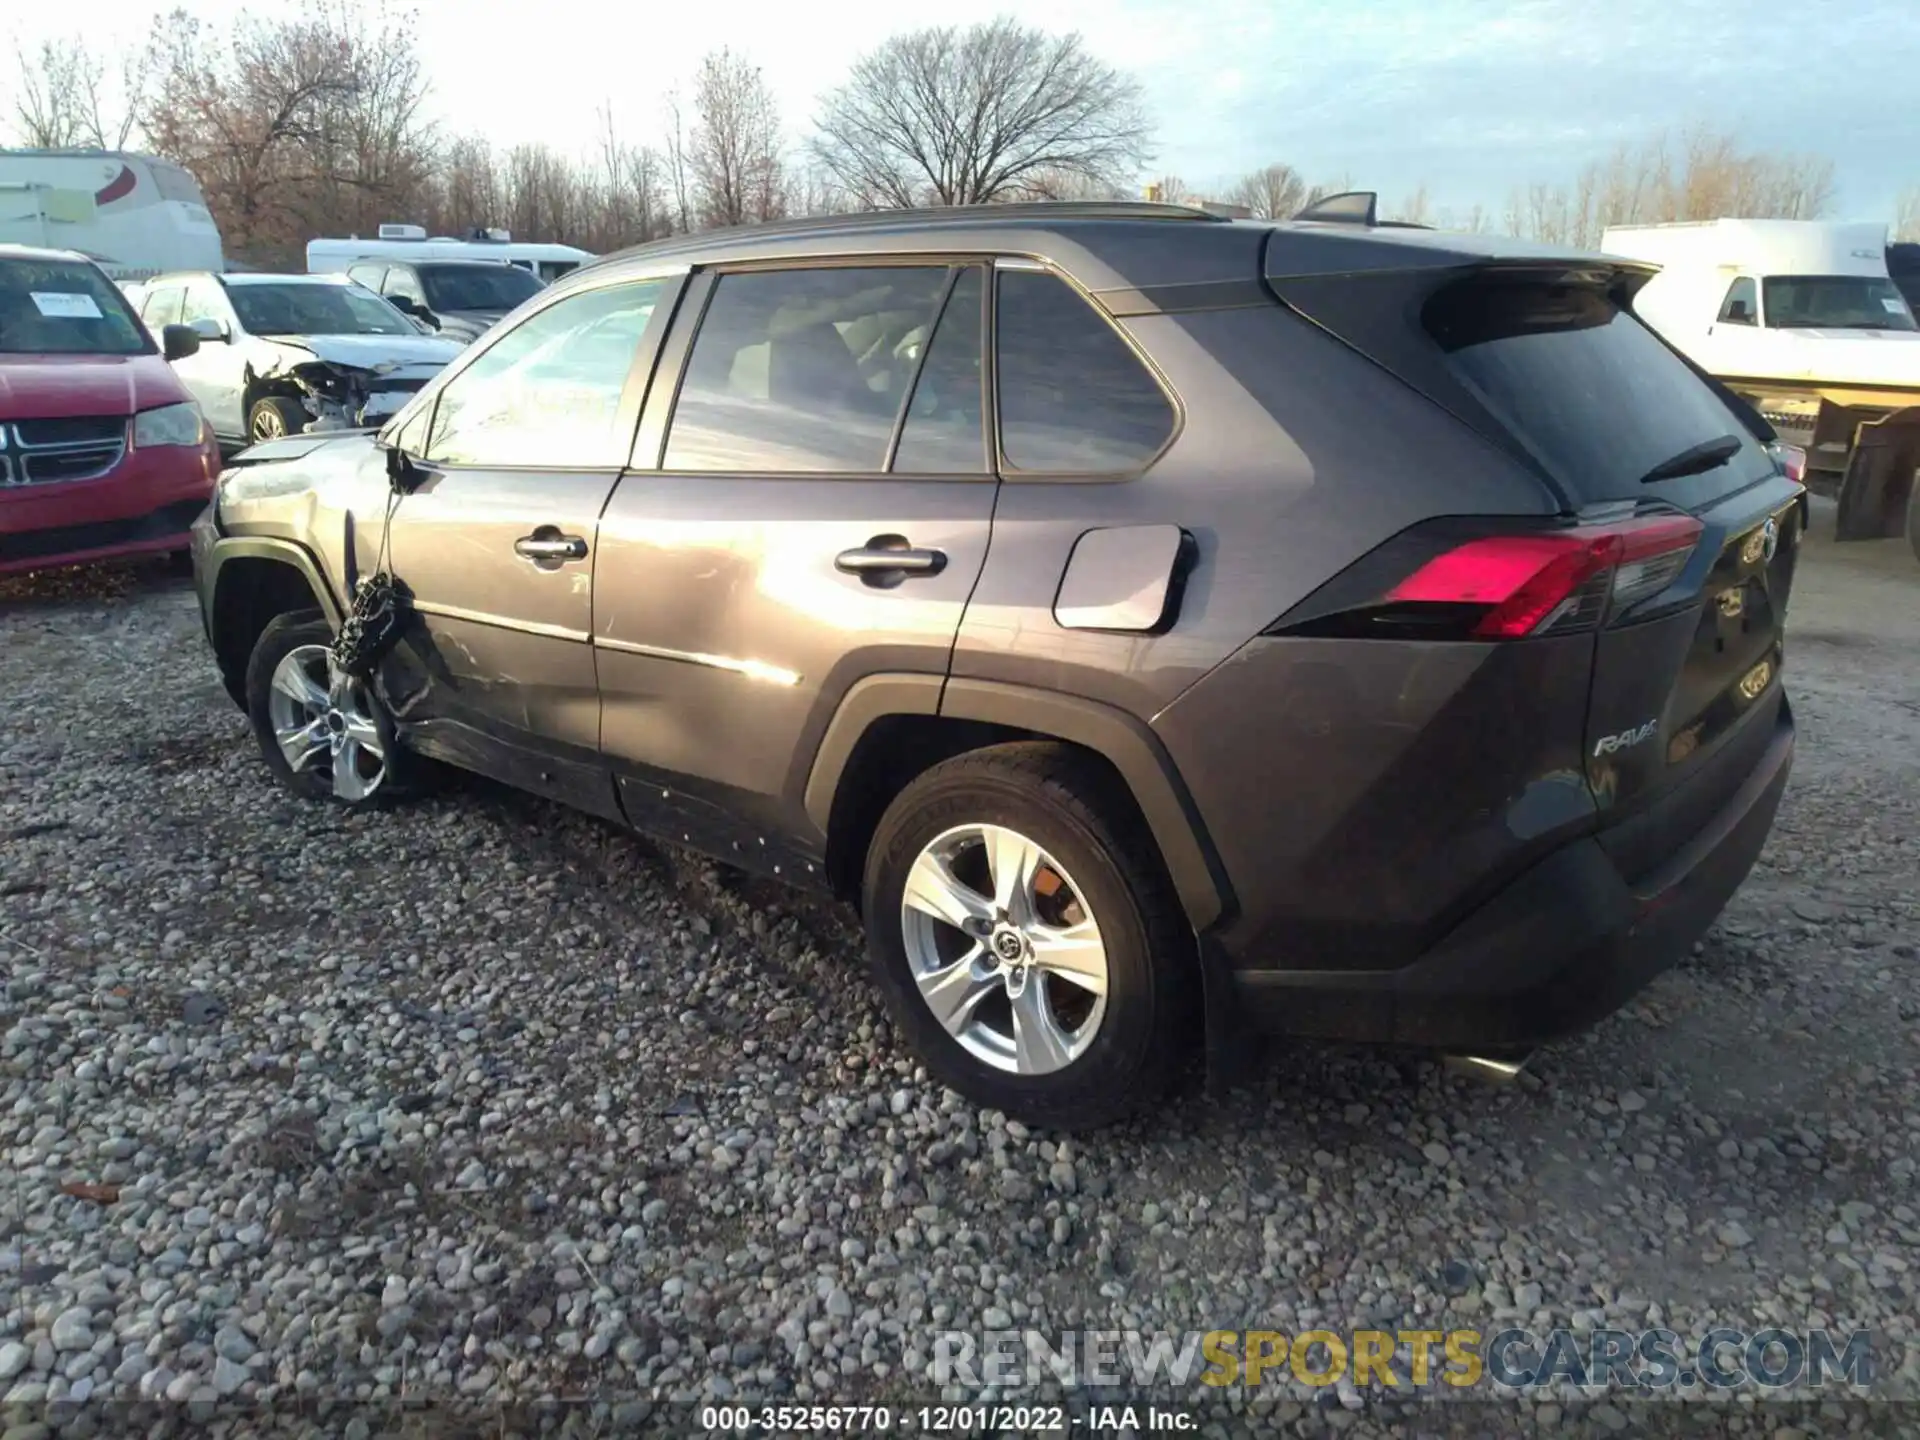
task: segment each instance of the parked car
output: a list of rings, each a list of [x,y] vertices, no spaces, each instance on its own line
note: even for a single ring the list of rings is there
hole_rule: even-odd
[[[343,275],[184,272],[159,276],[135,290],[141,314],[149,327],[184,324],[194,328],[203,343],[199,351],[177,363],[178,374],[201,405],[218,438],[229,447],[301,432],[316,422],[336,429],[379,425],[461,350],[454,342],[423,334],[403,313]]]
[[[385,297],[395,307],[424,322],[441,337],[467,344],[543,288],[541,281],[525,269],[499,261],[447,261],[404,263],[373,260],[353,264],[345,271],[350,278]]]
[[[158,346],[108,276],[91,260],[71,252],[0,244],[0,574],[159,552],[186,552],[192,520],[209,506],[220,458],[204,419],[166,362],[192,354],[199,337],[184,327],[169,327]]]
[[[1498,239],[1349,223],[1240,224],[1173,206],[1063,204],[844,217],[676,239],[582,267],[469,349],[376,434],[263,444],[227,474],[195,545],[200,598],[217,665],[276,776],[300,795],[357,807],[404,799],[446,761],[859,905],[891,1015],[933,1074],[979,1102],[1047,1124],[1097,1124],[1157,1094],[1199,1034],[1222,1061],[1248,1028],[1414,1045],[1498,1060],[1593,1021],[1687,951],[1747,873],[1768,832],[1794,747],[1779,646],[1805,504],[1750,411],[1737,411],[1633,316],[1628,296],[1648,267]],[[398,597],[393,644],[369,666],[331,648],[355,587],[386,555]]]

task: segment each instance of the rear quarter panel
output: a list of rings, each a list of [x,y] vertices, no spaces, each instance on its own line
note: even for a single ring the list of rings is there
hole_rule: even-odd
[[[1440,514],[1540,513],[1553,505],[1542,486],[1447,415],[1344,345],[1276,305],[1127,319],[1121,326],[1152,360],[1177,398],[1183,415],[1174,443],[1142,476],[1120,480],[1013,479],[1001,487],[987,562],[957,638],[952,675],[1073,693],[1149,721],[1282,613],[1375,544],[1414,522]],[[1177,620],[1161,635],[1069,631],[1056,624],[1052,609],[1073,545],[1086,530],[1104,525],[1180,525],[1197,549]]]

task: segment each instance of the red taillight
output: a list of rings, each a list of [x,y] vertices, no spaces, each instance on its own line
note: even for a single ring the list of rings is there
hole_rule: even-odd
[[[1788,479],[1798,483],[1804,483],[1806,472],[1806,454],[1803,449],[1778,442],[1772,442],[1767,447],[1781,473]]]
[[[1467,541],[1428,561],[1384,596],[1384,605],[1433,605],[1486,607],[1470,627],[1470,635],[1484,639],[1513,638],[1591,623],[1666,588],[1685,566],[1703,528],[1699,522],[1684,516],[1658,516],[1557,531],[1486,537]]]

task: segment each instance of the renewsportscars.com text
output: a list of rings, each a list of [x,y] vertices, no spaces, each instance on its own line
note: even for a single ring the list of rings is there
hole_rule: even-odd
[[[1460,1391],[1482,1386],[1516,1390],[1561,1386],[1645,1389],[1774,1389],[1872,1385],[1873,1359],[1870,1332],[1722,1329],[1691,1338],[1670,1330],[1376,1330],[1145,1332],[1109,1330],[951,1332],[935,1337],[930,1379],[972,1388],[1029,1385],[1048,1378],[1086,1388],[1248,1389],[1293,1383],[1318,1388],[1349,1381],[1358,1388]]]

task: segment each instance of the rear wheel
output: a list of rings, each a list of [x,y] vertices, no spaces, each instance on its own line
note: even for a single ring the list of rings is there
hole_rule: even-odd
[[[309,419],[303,406],[289,398],[278,396],[266,396],[255,401],[249,412],[248,431],[250,441],[257,443],[303,432]]]
[[[316,611],[280,615],[266,626],[252,652],[246,680],[247,707],[264,760],[286,787],[302,797],[367,808],[411,797],[421,786],[417,768],[398,744],[391,719],[369,683],[339,671],[330,658],[331,628]]]
[[[974,752],[935,766],[906,788],[883,816],[869,851],[863,892],[870,956],[893,1017],[936,1077],[977,1102],[1035,1123],[1075,1129],[1107,1123],[1159,1097],[1172,1077],[1190,1034],[1194,972],[1190,940],[1149,838],[1104,770],[1063,745],[1018,744]]]

